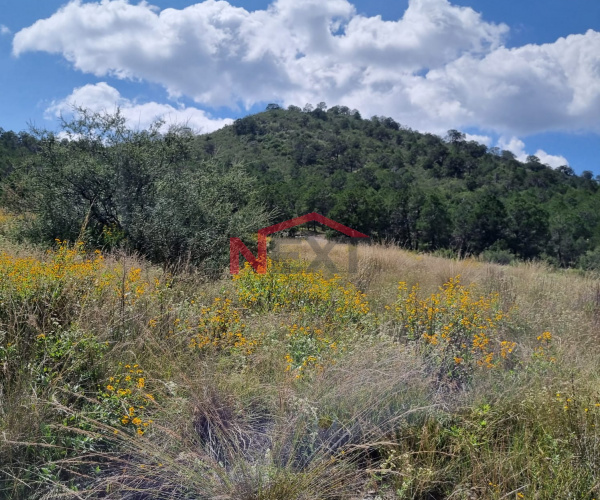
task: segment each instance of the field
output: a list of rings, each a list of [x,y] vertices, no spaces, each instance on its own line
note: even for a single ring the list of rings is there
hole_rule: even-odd
[[[209,280],[192,271],[171,275],[137,257],[120,253],[87,252],[84,245],[59,242],[48,252],[3,240],[0,261],[0,498],[239,499],[591,499],[600,496],[600,357],[599,353],[600,281],[594,276],[533,263],[508,266],[410,253],[388,245],[358,246],[358,272],[347,274],[348,247],[339,243],[330,254],[340,274],[308,268],[313,255],[307,243],[298,244],[299,260],[271,260],[268,275],[256,275],[247,266],[238,276]]]

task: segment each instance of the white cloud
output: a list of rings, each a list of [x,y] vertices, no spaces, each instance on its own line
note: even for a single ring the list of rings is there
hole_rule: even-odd
[[[351,105],[381,94],[403,94],[405,82],[399,81],[419,71],[449,63],[462,53],[481,54],[500,45],[507,26],[487,23],[472,9],[452,6],[447,0],[412,0],[403,18],[394,22],[357,15],[352,4],[345,0],[276,0],[268,9],[249,12],[223,1],[208,0],[180,10],[168,9],[159,12],[146,3],[131,5],[125,0],[104,0],[97,3],[71,2],[47,19],[41,20],[15,34],[13,45],[14,55],[35,50],[61,54],[79,70],[100,76],[111,75],[121,78],[142,79],[162,84],[174,96],[187,95],[204,104],[233,106],[239,103],[248,106],[261,101],[281,100],[287,103],[326,99]],[[402,99],[410,105],[409,95]]]
[[[132,6],[127,0],[105,0],[85,3],[73,1],[52,15],[15,34],[12,50],[16,56],[32,50],[61,54],[78,70],[103,77],[150,81],[164,86],[172,97],[185,95],[206,106],[248,107],[259,102],[277,102],[300,105],[322,101],[358,108],[366,115],[387,115],[416,129],[442,133],[451,128],[475,127],[507,136],[537,133],[549,130],[600,130],[600,34],[594,31],[559,39],[554,43],[506,49],[503,45],[508,26],[487,22],[471,8],[452,5],[448,0],[411,0],[401,20],[393,21],[359,15],[349,0],[275,0],[267,9],[249,12],[223,1],[209,0],[181,9],[160,10],[144,2]]]
[[[153,102],[137,103],[121,96],[118,90],[103,82],[94,85],[90,84],[77,88],[67,97],[59,101],[53,102],[46,110],[46,117],[58,116],[70,113],[74,106],[81,106],[96,112],[113,111],[118,107],[131,126],[142,129],[148,128],[151,123],[157,119],[165,119],[166,126],[185,124],[194,131],[207,133],[234,122],[230,119],[213,119],[202,110],[191,107],[182,107],[176,108],[170,105]]]
[[[546,164],[553,168],[557,168],[557,167],[565,165],[569,165],[569,163],[565,157],[560,155],[550,155],[543,150],[539,149],[534,153],[534,156],[538,157],[542,163]]]
[[[9,35],[12,33],[10,29],[6,26],[2,24],[0,24],[0,35]]]
[[[490,146],[492,142],[492,138],[484,135],[470,134],[466,133],[468,134],[465,134],[467,142],[468,141],[475,141],[479,143],[489,147]]]
[[[525,150],[525,143],[516,137],[512,137],[508,139],[501,137],[498,142],[498,148],[512,152],[518,160],[524,162],[529,155]],[[542,149],[538,149],[534,154],[534,156],[538,157],[542,164],[546,164],[553,168],[556,168],[560,166],[569,164],[568,160],[564,157],[560,155],[553,155],[549,154]]]

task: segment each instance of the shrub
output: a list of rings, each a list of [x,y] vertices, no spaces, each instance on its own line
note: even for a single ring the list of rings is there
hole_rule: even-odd
[[[398,288],[399,292],[394,314],[402,337],[419,344],[424,352],[437,366],[440,376],[461,380],[467,379],[475,368],[493,368],[500,365],[515,349],[516,343],[500,339],[500,330],[506,315],[499,307],[499,297],[496,293],[485,296],[475,297],[473,287],[466,287],[460,284],[460,277],[456,276],[443,285],[438,293],[433,294],[425,300],[418,298],[418,284],[409,291],[406,283],[401,282]]]
[[[484,262],[488,262],[495,263],[503,265],[508,265],[515,261],[515,255],[508,250],[496,249],[490,249],[485,251],[481,255],[481,257]]]

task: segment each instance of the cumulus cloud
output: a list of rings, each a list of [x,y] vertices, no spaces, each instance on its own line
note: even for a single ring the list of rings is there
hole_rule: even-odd
[[[12,33],[10,29],[6,26],[2,24],[0,24],[0,35],[9,35]]]
[[[176,108],[168,104],[162,104],[154,102],[138,103],[122,97],[118,90],[104,82],[95,84],[90,84],[77,88],[67,97],[61,100],[53,102],[46,110],[46,117],[58,116],[70,113],[74,106],[81,106],[96,112],[112,112],[119,108],[130,126],[142,129],[148,128],[151,123],[158,119],[164,119],[165,126],[174,125],[185,125],[197,132],[207,133],[232,123],[232,119],[213,119],[205,111],[191,107],[180,107]]]
[[[484,135],[470,134],[466,133],[468,134],[465,134],[467,142],[468,141],[475,141],[479,143],[489,147],[490,146],[492,142],[492,138],[488,136]]]
[[[80,71],[103,77],[148,81],[162,85],[172,97],[188,96],[203,105],[247,108],[256,103],[277,101],[287,105],[322,101],[344,104],[370,114],[393,116],[399,122],[421,130],[443,133],[450,128],[476,127],[507,136],[519,136],[551,130],[600,130],[600,34],[592,30],[545,44],[508,49],[502,44],[509,31],[506,25],[487,22],[474,9],[453,5],[447,0],[410,0],[402,18],[392,21],[360,15],[348,0],[275,0],[267,9],[250,12],[224,1],[208,0],[180,9],[159,9],[144,2],[134,5],[125,0],[104,0],[84,3],[72,0],[53,15],[17,32],[12,42],[15,56],[32,50],[60,54]]]
[[[482,54],[499,46],[508,27],[485,22],[473,9],[453,6],[446,0],[411,0],[405,15],[397,21],[384,21],[379,17],[357,16],[354,6],[346,0],[277,0],[266,9],[249,12],[223,1],[207,0],[180,10],[170,9],[159,11],[144,2],[133,6],[125,0],[104,0],[97,3],[71,2],[47,19],[41,20],[15,34],[12,50],[16,56],[28,51],[42,51],[61,54],[79,70],[99,76],[111,75],[120,78],[143,79],[161,84],[174,96],[187,95],[204,104],[233,106],[237,104],[249,106],[257,102],[279,100],[287,103],[326,99],[351,105],[382,95],[397,95],[399,104],[411,105],[407,91],[414,73],[447,64],[463,53]]]
[[[544,150],[538,149],[534,154],[534,156],[538,157],[542,163],[546,164],[553,168],[557,168],[557,167],[565,165],[569,165],[568,161],[564,156],[560,155],[552,155],[545,152]]]
[[[515,155],[518,160],[524,162],[529,155],[525,150],[525,143],[516,137],[512,137],[509,139],[503,137],[498,140],[498,147],[511,152]],[[538,149],[533,155],[539,158],[542,164],[546,164],[553,168],[569,164],[567,159],[560,155],[553,155],[546,153],[543,149]]]

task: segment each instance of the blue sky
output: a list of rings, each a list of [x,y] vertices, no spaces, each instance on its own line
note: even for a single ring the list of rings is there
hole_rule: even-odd
[[[594,0],[530,0],[526,2],[487,0],[277,0],[273,2],[258,0],[205,1],[159,0],[143,3],[114,0],[71,2],[48,0],[20,0],[1,10],[0,28],[0,128],[22,130],[31,123],[48,128],[56,127],[56,117],[75,103],[95,109],[112,109],[119,104],[133,125],[144,126],[159,115],[171,122],[186,121],[198,131],[211,131],[241,116],[264,109],[266,102],[301,105],[322,101],[358,108],[364,116],[385,115],[415,129],[442,134],[449,128],[458,128],[481,142],[513,151],[520,159],[532,153],[553,167],[568,163],[579,173],[585,169],[600,173],[600,2]]]

